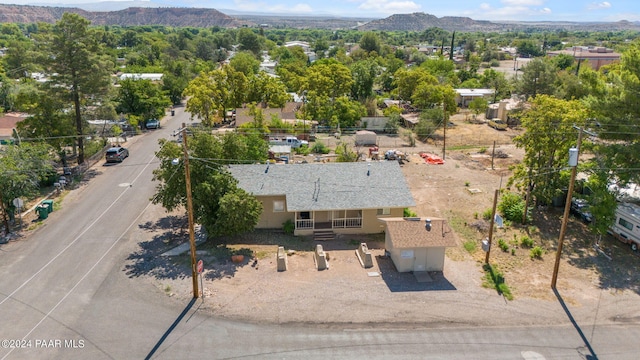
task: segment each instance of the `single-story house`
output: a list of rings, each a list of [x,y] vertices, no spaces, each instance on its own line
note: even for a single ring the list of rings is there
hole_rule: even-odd
[[[18,113],[8,113],[1,117],[0,118],[0,143],[7,143],[14,139],[14,136],[18,134],[13,132],[16,128],[18,123],[28,117],[28,114]]]
[[[324,163],[231,165],[229,169],[231,173],[238,181],[238,186],[257,197],[262,203],[263,209],[257,228],[282,228],[284,223],[290,220],[295,224],[294,235],[310,235],[317,231],[330,231],[349,234],[379,233],[384,231],[384,224],[378,220],[387,217],[402,217],[404,208],[416,205],[397,161],[376,162]]]
[[[122,73],[119,77],[120,80],[132,79],[135,80],[141,80],[139,79],[154,81],[161,81],[163,77],[163,73]]]
[[[296,112],[302,104],[293,102],[287,102],[284,108],[264,108],[261,103],[257,107],[261,109],[266,123],[269,123],[274,115],[282,119],[296,119]],[[245,107],[235,108],[235,126],[238,127],[246,123],[254,121],[254,116],[250,114],[250,108]]]
[[[615,52],[611,49],[603,47],[595,47],[575,46],[567,49],[556,51],[548,51],[546,56],[555,57],[563,54],[572,56],[575,60],[584,64],[588,63],[591,68],[598,71],[602,66],[607,65],[620,60],[621,54]]]
[[[455,89],[456,93],[456,100],[455,100],[459,107],[466,108],[469,104],[472,101],[476,98],[480,97],[486,99],[487,101],[491,101],[495,91],[494,89]]]
[[[503,121],[507,122],[509,117],[509,113],[515,109],[525,106],[522,100],[515,98],[511,98],[507,99],[503,99],[496,103],[490,104],[489,105],[485,113],[485,119],[499,119]]]
[[[379,219],[386,225],[385,244],[385,249],[389,254],[398,272],[443,271],[446,247],[456,247],[455,235],[444,219],[413,218],[389,217]]]

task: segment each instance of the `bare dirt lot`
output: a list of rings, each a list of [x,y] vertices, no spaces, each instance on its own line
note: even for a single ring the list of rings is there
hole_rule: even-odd
[[[491,207],[494,191],[504,187],[510,174],[508,166],[520,160],[523,153],[510,144],[518,130],[497,131],[485,125],[467,123],[462,115],[452,118],[454,125],[447,129],[445,160],[444,165],[428,165],[416,154],[421,150],[441,155],[444,139],[440,133],[432,142],[409,148],[400,137],[380,137],[381,150],[396,148],[411,155],[403,170],[417,204],[414,210],[419,216],[445,217],[458,236],[458,246],[447,250],[444,273],[431,273],[433,281],[419,284],[413,274],[399,274],[384,253],[382,236],[338,236],[334,241],[322,243],[329,256],[329,270],[317,271],[310,252],[316,245],[311,239],[290,237],[278,231],[272,232],[259,231],[229,240],[229,250],[249,254],[241,264],[231,263],[229,252],[224,253],[205,244],[199,247],[199,257],[205,261],[203,308],[217,316],[261,322],[338,325],[382,323],[386,326],[521,325],[568,323],[568,317],[550,288],[550,283],[562,209],[536,209],[534,223],[524,227],[513,225],[494,232],[494,242],[501,238],[510,245],[507,253],[493,246],[490,261],[504,272],[505,280],[516,299],[508,302],[493,289],[484,288],[482,265],[485,253],[479,249],[480,241],[488,234],[468,225],[478,221],[478,215]],[[573,318],[593,324],[627,321],[637,322],[640,318],[638,259],[628,248],[609,239],[602,239],[601,244],[612,261],[592,248],[595,238],[580,221],[572,219],[565,238],[565,251],[561,262],[558,287],[562,300],[570,307]],[[186,240],[184,218],[178,214],[167,215],[160,207],[146,217],[149,223],[139,228],[140,236],[148,240],[140,243],[140,251],[129,258],[125,271],[129,276],[148,279],[162,292],[182,303],[192,295],[188,253],[171,259],[158,254]],[[375,257],[373,269],[362,269],[355,255],[355,249],[360,242],[367,242]],[[530,235],[545,251],[541,260],[530,260],[529,250],[518,246],[517,239]],[[294,252],[288,257],[289,267],[284,273],[276,270],[276,253],[278,244]],[[498,150],[510,156],[492,160],[494,141]]]

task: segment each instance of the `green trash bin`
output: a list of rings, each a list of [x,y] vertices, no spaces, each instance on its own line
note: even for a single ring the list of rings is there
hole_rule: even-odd
[[[48,218],[49,211],[47,206],[41,204],[36,207],[36,212],[38,213],[40,221]]]
[[[47,207],[49,213],[53,212],[53,207],[54,201],[52,200],[45,200],[41,202],[41,204]]]

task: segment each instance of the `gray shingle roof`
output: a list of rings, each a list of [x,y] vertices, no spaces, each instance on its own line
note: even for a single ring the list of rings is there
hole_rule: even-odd
[[[374,209],[392,207],[408,207],[416,205],[398,163],[394,161],[380,162],[328,163],[286,164],[231,165],[229,170],[239,182],[239,187],[256,196],[286,195],[287,211],[312,211],[350,209]]]

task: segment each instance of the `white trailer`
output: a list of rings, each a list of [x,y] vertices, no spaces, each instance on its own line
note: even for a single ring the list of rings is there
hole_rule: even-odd
[[[621,203],[617,205],[615,222],[609,231],[613,236],[622,242],[631,245],[632,250],[637,251],[640,246],[640,206],[632,203]]]
[[[299,148],[303,146],[308,146],[308,141],[304,140],[300,140],[294,136],[271,136],[269,140],[269,144],[272,145],[286,145],[291,147],[292,148]]]

